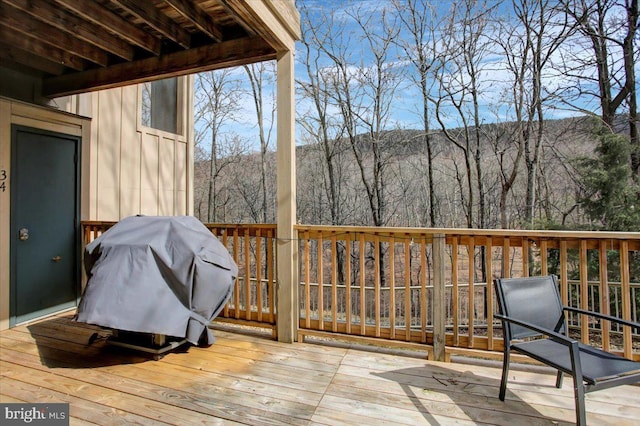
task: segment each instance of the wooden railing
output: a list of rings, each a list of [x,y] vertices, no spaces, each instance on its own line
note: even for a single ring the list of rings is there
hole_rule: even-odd
[[[270,328],[275,336],[275,326],[276,322],[275,307],[275,225],[248,225],[206,224],[207,228],[219,239],[232,255],[239,269],[239,273],[235,283],[233,294],[230,300],[216,319],[220,320],[229,319],[236,323],[245,324]],[[117,222],[89,221],[82,222],[83,230],[83,241],[85,246]]]
[[[356,338],[372,338],[385,344],[408,342],[436,350],[440,341],[447,352],[479,350],[487,354],[502,351],[502,326],[494,317],[497,307],[492,285],[493,277],[541,275],[551,273],[559,275],[562,303],[635,321],[640,320],[640,233],[618,233],[350,227],[313,226],[297,225],[300,246],[299,333],[335,333]],[[218,319],[245,324],[270,327],[275,335],[276,312],[275,225],[243,225],[209,224],[209,228],[229,250],[240,268],[232,298]],[[631,358],[640,359],[640,338],[627,327],[621,328],[569,316],[570,331],[575,337]],[[83,222],[85,244],[112,226],[114,222]]]
[[[218,318],[232,319],[236,322],[270,327],[275,337],[276,320],[275,309],[275,284],[276,280],[275,265],[275,240],[276,226],[258,224],[250,225],[206,224],[208,228],[219,239],[232,255],[239,269],[233,296]]]
[[[497,307],[492,284],[493,277],[527,276],[552,273],[559,275],[562,303],[637,321],[640,315],[640,233],[617,233],[436,229],[297,226],[301,242],[300,329],[303,334],[306,330],[323,331],[398,341],[415,342],[435,347],[438,341],[445,342],[448,352],[457,348],[502,351],[502,324],[494,319]],[[621,329],[575,317],[569,317],[571,333],[582,340],[631,357],[638,357],[640,338],[627,327]]]

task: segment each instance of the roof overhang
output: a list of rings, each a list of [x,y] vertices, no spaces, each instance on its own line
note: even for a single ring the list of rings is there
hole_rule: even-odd
[[[300,38],[300,16],[292,0],[31,0],[0,0],[0,58],[4,66],[42,79],[42,95],[49,98],[109,88],[273,59],[281,52],[293,51],[295,41]]]

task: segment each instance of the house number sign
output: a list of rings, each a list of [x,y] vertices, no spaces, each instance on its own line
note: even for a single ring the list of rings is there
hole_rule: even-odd
[[[7,171],[4,169],[0,169],[0,191],[5,193],[6,189]]]

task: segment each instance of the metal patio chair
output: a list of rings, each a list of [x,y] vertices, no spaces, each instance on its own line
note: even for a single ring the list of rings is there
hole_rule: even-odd
[[[504,401],[506,391],[511,350],[527,355],[557,370],[556,388],[561,388],[563,373],[573,376],[576,417],[577,425],[586,425],[585,393],[640,381],[640,362],[636,362],[587,345],[568,337],[565,312],[573,312],[629,326],[640,331],[640,324],[601,314],[561,305],[556,275],[538,277],[495,279],[494,284],[501,315],[494,315],[503,322],[504,344],[503,368],[499,398]]]

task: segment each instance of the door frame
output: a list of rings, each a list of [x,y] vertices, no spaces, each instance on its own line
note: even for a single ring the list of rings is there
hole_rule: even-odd
[[[81,210],[82,142],[82,136],[12,123],[10,135],[11,157],[10,162],[12,171],[17,170],[17,152],[15,148],[17,143],[17,134],[21,131],[39,135],[65,138],[73,140],[75,145],[74,156],[74,204],[74,255],[73,276],[75,296],[74,305],[78,305],[81,295],[81,280],[82,276],[81,263],[82,240],[81,223]],[[9,201],[10,207],[10,230],[9,234],[10,242],[9,254],[10,260],[9,311],[9,327],[17,326],[17,294],[16,289],[18,284],[16,279],[17,273],[17,266],[16,243],[14,239],[14,225],[16,221],[16,196],[11,196]],[[16,180],[14,176],[11,186],[15,187]],[[52,312],[42,315],[47,316],[56,313]],[[24,322],[34,321],[35,318]]]

